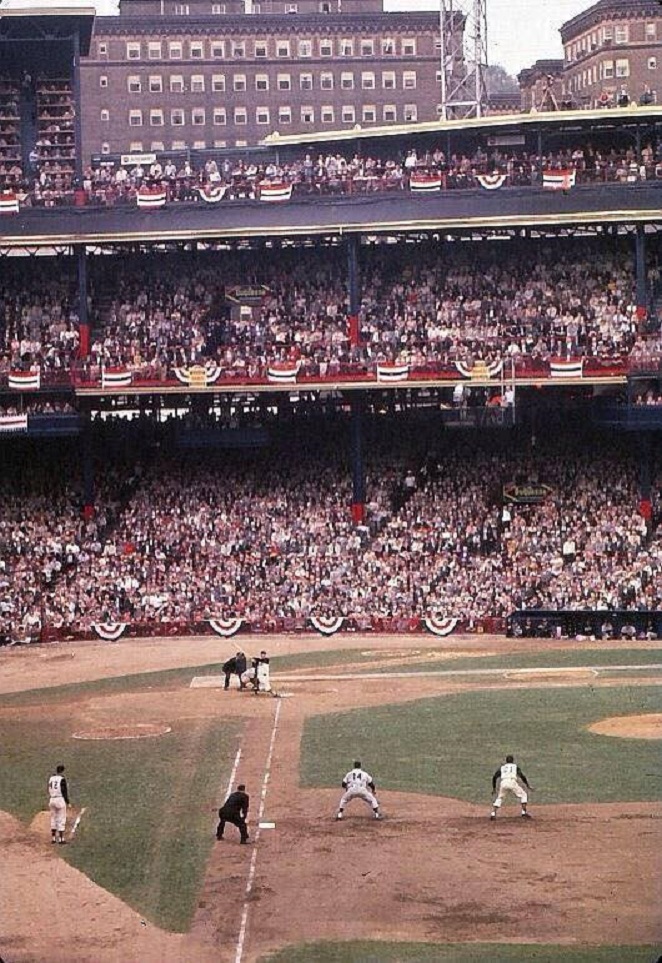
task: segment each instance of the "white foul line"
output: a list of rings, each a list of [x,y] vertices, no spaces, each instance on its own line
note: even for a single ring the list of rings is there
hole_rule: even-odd
[[[233,766],[226,791],[224,801],[226,801],[232,791],[238,768],[239,762],[241,757],[242,751],[241,746],[237,751],[235,757]]]
[[[253,841],[254,842],[246,888],[242,916],[235,957],[235,963],[241,963],[247,927],[249,908],[249,901],[254,881],[257,858],[257,850],[256,845],[260,836],[260,822],[263,817],[273,754],[281,707],[281,700],[277,700],[276,708],[262,785],[259,811],[258,816],[258,826]]]

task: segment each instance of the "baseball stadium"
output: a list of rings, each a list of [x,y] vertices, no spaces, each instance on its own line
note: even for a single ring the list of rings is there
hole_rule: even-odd
[[[662,950],[662,117],[653,84],[662,7],[646,0],[600,0],[560,27],[567,58],[520,74],[522,105],[488,93],[478,33],[487,0],[440,0],[435,13],[386,12],[382,0],[253,4],[122,0],[114,16],[99,16],[92,4],[0,1],[0,907],[0,963],[658,963]],[[249,91],[261,139],[216,142],[204,129],[240,124]],[[190,114],[198,140],[179,141]],[[426,69],[435,87],[431,114]]]

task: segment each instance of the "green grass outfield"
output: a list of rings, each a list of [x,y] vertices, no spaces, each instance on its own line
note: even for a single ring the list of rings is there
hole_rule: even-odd
[[[661,950],[654,947],[630,946],[608,947],[584,947],[507,944],[487,944],[469,943],[461,944],[397,943],[362,941],[347,943],[318,942],[293,947],[262,957],[260,963],[655,963]]]
[[[301,759],[301,782],[306,787],[334,787],[355,758],[360,758],[381,788],[454,797],[477,803],[490,803],[491,776],[506,753],[514,753],[536,790],[532,803],[645,801],[662,799],[662,769],[659,764],[660,748],[658,740],[618,739],[588,732],[586,726],[606,717],[660,712],[661,690],[656,686],[624,686],[605,688],[584,686],[575,688],[496,690],[463,692],[396,705],[385,705],[307,718],[304,728]]]
[[[185,932],[190,925],[207,861],[214,839],[214,803],[218,804],[229,779],[241,732],[241,724],[212,719],[174,721],[172,732],[158,738],[110,741],[88,741],[71,739],[71,724],[47,713],[19,720],[13,712],[11,718],[0,718],[0,741],[3,751],[3,770],[0,782],[0,807],[27,823],[46,806],[46,781],[55,764],[64,761],[74,807],[87,807],[74,843],[59,851],[66,860],[162,928]],[[65,705],[77,696],[77,686],[60,687],[60,701]],[[124,692],[121,678],[113,681],[113,692]],[[56,693],[51,689],[49,696],[52,704]]]
[[[439,660],[424,662],[398,667],[398,671],[408,672],[431,671],[442,672],[472,669],[502,669],[507,670],[549,667],[554,668],[567,668],[587,666],[605,667],[625,665],[641,665],[662,664],[662,648],[650,649],[612,649],[584,648],[579,647],[567,650],[533,651],[506,653],[501,655]],[[395,671],[395,667],[391,668],[381,666],[374,671],[383,672]]]

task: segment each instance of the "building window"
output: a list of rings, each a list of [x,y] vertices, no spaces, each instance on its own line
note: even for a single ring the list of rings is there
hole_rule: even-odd
[[[134,141],[130,143],[129,150],[131,153],[138,152],[143,152],[143,145],[142,141]]]
[[[360,42],[360,48],[361,56],[365,57],[374,56],[374,39],[362,39]]]
[[[212,3],[212,15],[222,15],[226,13],[226,5],[223,3]]]
[[[415,71],[403,71],[403,89],[407,90],[416,89],[416,80],[417,80]]]
[[[268,107],[257,107],[256,110],[256,125],[270,125],[270,111]]]
[[[354,89],[354,74],[350,72],[342,72],[341,75],[341,83],[340,85],[342,90],[350,90]]]
[[[396,122],[397,118],[397,111],[395,105],[384,105],[382,109],[382,115],[384,123],[392,123]]]
[[[140,43],[133,42],[129,42],[126,46],[126,58],[129,60],[139,60],[141,55],[141,47]]]
[[[319,7],[319,12],[323,14],[331,14],[331,5],[330,0],[321,0]]]
[[[333,106],[321,106],[321,122],[324,124],[335,124],[335,114]]]
[[[266,41],[256,41],[254,47],[254,53],[256,59],[266,59],[268,55],[268,45]]]
[[[630,74],[630,67],[628,58],[622,58],[616,60],[616,78],[628,78]]]
[[[169,58],[172,60],[181,60],[183,55],[182,50],[182,43],[178,41],[174,41],[169,43]]]
[[[290,106],[280,106],[278,109],[278,124],[291,124],[292,120],[292,112]]]
[[[319,42],[319,51],[321,57],[331,57],[333,54],[333,42],[329,39],[321,39]]]
[[[188,16],[190,13],[190,7],[188,3],[175,3],[175,15]]]
[[[107,142],[103,142],[101,146],[101,153],[104,154],[109,154],[110,152],[110,144]]]
[[[648,22],[645,26],[645,36],[647,41],[655,41],[657,38],[656,22]]]
[[[277,87],[279,91],[291,91],[291,74],[277,74]]]
[[[622,24],[620,25],[616,25],[614,31],[614,42],[617,44],[627,44],[629,40],[629,24]]]
[[[294,14],[298,13],[298,3],[287,3],[285,12],[288,14]]]
[[[185,114],[183,109],[179,108],[176,108],[171,110],[170,118],[172,126],[184,126],[185,122]]]
[[[108,109],[101,109],[100,114],[100,120],[103,122],[109,122],[110,118],[110,113]]]
[[[653,56],[654,57],[649,57],[647,63],[648,69],[654,71],[657,69],[657,58]]]
[[[329,72],[322,72],[320,76],[320,88],[323,90],[332,90],[334,87],[334,78],[333,73]]]
[[[350,105],[344,105],[342,108],[341,118],[343,124],[351,124],[355,123],[356,118],[355,113],[355,108]]]
[[[160,141],[152,141],[150,147],[152,152],[160,152],[164,151],[164,142]]]
[[[298,53],[299,57],[303,58],[307,58],[312,57],[312,41],[308,39],[299,40],[298,45]]]
[[[192,110],[191,119],[192,117],[192,125],[197,126],[202,126],[206,123],[205,109],[198,107]]]
[[[268,74],[257,74],[255,77],[255,89],[259,91],[269,91],[269,78]]]
[[[205,80],[204,75],[191,75],[191,92],[196,93],[203,93],[205,90]]]
[[[216,126],[225,126],[227,122],[227,115],[225,107],[218,107],[213,109],[213,124]]]
[[[223,41],[213,41],[210,46],[211,56],[212,59],[224,59],[225,55],[225,45]]]
[[[300,90],[313,90],[313,77],[312,73],[301,73],[299,78],[300,82]]]
[[[133,109],[129,111],[129,126],[136,127],[142,126],[143,122],[143,117],[142,110],[138,109]]]
[[[152,60],[156,60],[161,59],[162,53],[162,47],[160,41],[150,41],[148,44],[148,59]]]
[[[195,41],[190,43],[190,55],[192,59],[203,59],[204,55],[204,47],[203,42]]]
[[[402,56],[416,56],[416,39],[402,39]]]
[[[99,77],[99,84],[100,88],[107,88],[108,86],[108,77],[105,75],[103,75]]]
[[[242,92],[246,91],[246,75],[242,74],[235,74],[233,77],[233,90],[236,92]]]
[[[371,90],[375,89],[375,74],[372,72],[362,72],[361,77],[361,85],[362,89],[367,90]]]
[[[149,91],[152,93],[161,93],[163,89],[163,83],[161,75],[151,75],[149,78]]]
[[[354,55],[354,43],[353,39],[349,38],[343,38],[340,42],[340,55],[343,57],[350,57]]]
[[[232,43],[232,57],[236,59],[245,59],[245,45],[244,41],[237,41]]]
[[[97,44],[97,56],[100,58],[107,58],[108,54],[108,48],[106,42],[101,42]]]
[[[131,75],[127,77],[127,88],[129,93],[141,93],[141,80],[140,76],[136,75]]]
[[[239,148],[243,148],[247,146],[247,141],[244,139],[236,139],[235,142],[235,147]],[[258,12],[254,5],[254,13]]]
[[[405,104],[403,109],[404,123],[413,123],[417,122],[417,104]]]
[[[373,105],[363,105],[362,110],[362,121],[365,123],[376,123],[376,107]]]
[[[193,149],[198,150],[202,150],[206,149],[206,140],[194,140],[192,145]]]
[[[607,60],[603,62],[603,77],[606,79],[610,79],[614,77],[614,60]]]
[[[246,108],[242,107],[236,107],[234,110],[234,121],[235,125],[247,125],[247,112]]]
[[[159,108],[150,110],[150,126],[163,126],[164,120],[163,110]]]
[[[223,149],[227,147],[227,141],[223,139],[214,139],[213,144],[214,148]]]
[[[182,75],[174,75],[174,74],[170,76],[169,84],[171,93],[184,93],[184,81]]]
[[[176,151],[185,150],[187,146],[186,141],[180,140],[173,140],[171,150]]]
[[[290,57],[290,42],[286,40],[276,40],[276,58],[286,58]]]
[[[212,75],[212,91],[218,93],[225,92],[226,86],[225,75]]]
[[[396,86],[396,76],[394,71],[386,71],[382,73],[382,88],[385,90],[394,90]]]
[[[302,106],[300,113],[301,122],[307,124],[314,124],[315,120],[315,112],[313,106]]]
[[[381,42],[382,56],[394,56],[396,47],[395,42],[393,38],[383,38]]]

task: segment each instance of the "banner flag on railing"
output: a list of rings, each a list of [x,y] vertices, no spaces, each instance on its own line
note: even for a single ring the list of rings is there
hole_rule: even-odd
[[[270,202],[289,201],[292,195],[293,185],[280,182],[273,182],[269,183],[261,183],[259,186],[259,199],[262,201]]]
[[[28,424],[28,417],[26,413],[19,415],[0,415],[0,433],[16,433],[27,432]]]
[[[137,194],[137,206],[142,209],[156,209],[164,206],[166,202],[166,193],[165,189],[159,188],[148,188],[142,187]]]
[[[309,620],[314,629],[321,634],[327,636],[333,635],[341,629],[344,622],[344,617],[310,616]]]
[[[377,364],[377,381],[384,383],[394,383],[407,381],[409,377],[409,364]]]
[[[177,367],[174,369],[177,379],[182,383],[190,387],[197,388],[206,387],[216,382],[220,376],[222,368],[214,362],[209,362],[204,365],[193,365],[189,367]]]
[[[223,200],[228,189],[227,185],[208,185],[205,187],[198,188],[200,199],[209,204],[216,204]]]
[[[218,618],[207,620],[215,633],[220,636],[226,638],[233,636],[240,630],[244,620],[241,618]]]
[[[15,390],[39,390],[41,386],[41,372],[39,370],[35,372],[10,371],[8,375],[8,387]]]
[[[270,382],[280,384],[295,384],[300,366],[300,361],[295,363],[273,363],[268,366],[267,373],[267,377]]]
[[[0,214],[10,214],[19,213],[19,200],[16,194],[12,192],[2,192],[0,195]]]
[[[442,186],[442,179],[441,174],[435,173],[419,173],[413,172],[410,177],[410,190],[414,192],[425,193],[440,191]]]
[[[441,637],[451,634],[455,628],[458,622],[458,618],[441,618],[434,616],[426,616],[423,621],[426,627],[432,634]]]
[[[507,179],[507,174],[491,173],[493,174],[477,174],[476,177],[481,187],[487,190],[493,191],[501,188]]]
[[[576,172],[573,170],[560,170],[556,171],[543,171],[543,187],[548,189],[557,190],[568,190],[575,186],[576,178]]]
[[[126,369],[112,368],[102,368],[101,377],[101,384],[103,388],[125,388],[130,386],[132,382],[132,372]]]
[[[117,641],[124,633],[129,623],[124,622],[110,623],[94,623],[93,628],[98,637],[106,641]]]
[[[499,360],[487,363],[479,358],[471,367],[460,361],[455,361],[455,366],[460,374],[465,378],[476,380],[490,380],[495,378],[501,373],[503,366],[503,360]]]
[[[577,378],[583,377],[583,359],[550,359],[550,373],[552,378],[556,377]]]

